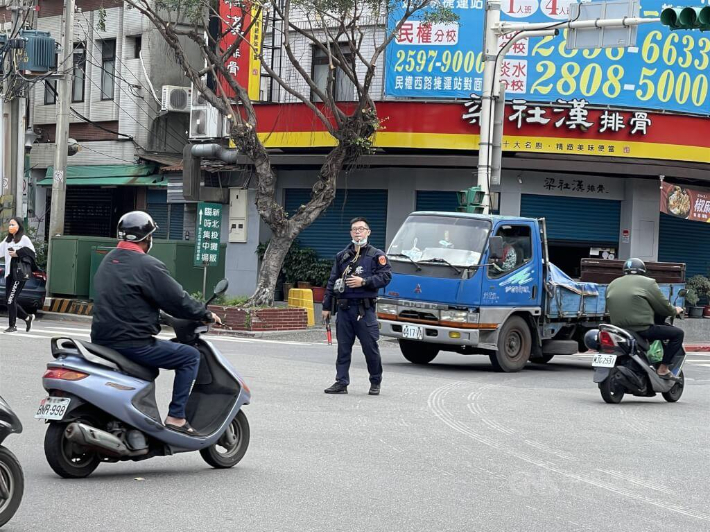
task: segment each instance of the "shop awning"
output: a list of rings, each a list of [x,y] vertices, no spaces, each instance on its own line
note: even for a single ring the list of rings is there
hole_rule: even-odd
[[[157,166],[151,165],[108,165],[86,166],[71,166],[67,167],[66,181],[68,186],[167,186],[167,180],[164,175],[158,174]],[[45,178],[38,182],[38,186],[52,186],[53,180],[53,167],[48,167]]]

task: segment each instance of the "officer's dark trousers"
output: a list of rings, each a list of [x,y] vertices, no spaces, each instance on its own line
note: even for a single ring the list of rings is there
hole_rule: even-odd
[[[17,281],[16,282],[11,272],[10,275],[5,278],[6,287],[5,299],[9,317],[9,326],[14,328],[18,315],[20,319],[27,320],[28,314],[17,301],[18,298],[25,284],[25,281]]]
[[[337,321],[336,325],[338,346],[338,355],[336,365],[336,381],[345,385],[349,384],[349,372],[352,350],[356,337],[361,343],[366,360],[371,383],[378,384],[382,381],[382,369],[381,358],[377,341],[379,337],[379,328],[374,308],[367,309],[364,316],[358,320],[359,311],[357,304],[351,304],[349,308],[345,310],[339,308],[337,314]]]
[[[681,351],[684,337],[684,330],[677,327],[668,325],[653,325],[648,329],[638,333],[641,337],[652,342],[656,340],[669,341],[663,345],[664,352],[662,364],[669,365],[676,354]]]
[[[149,367],[175,370],[172,400],[169,406],[168,416],[181,419],[186,417],[185,411],[192,385],[197,376],[200,359],[200,352],[195,347],[169,341],[157,340],[152,344],[144,347],[114,349],[138,364]]]

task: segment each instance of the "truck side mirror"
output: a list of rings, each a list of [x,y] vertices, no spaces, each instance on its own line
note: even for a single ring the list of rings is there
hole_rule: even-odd
[[[503,238],[499,236],[492,236],[489,240],[489,252],[490,258],[495,260],[503,258]]]

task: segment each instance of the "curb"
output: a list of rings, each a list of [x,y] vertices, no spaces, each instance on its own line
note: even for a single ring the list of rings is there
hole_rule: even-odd
[[[83,316],[90,316],[93,311],[93,303],[74,299],[58,298],[52,298],[50,297],[45,299],[43,310],[49,312],[67,314],[73,314]]]
[[[706,344],[697,344],[695,345],[691,344],[687,344],[683,346],[685,350],[691,352],[710,352],[710,345]]]

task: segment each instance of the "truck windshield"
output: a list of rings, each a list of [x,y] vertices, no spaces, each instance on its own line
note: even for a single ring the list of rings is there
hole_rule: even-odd
[[[453,265],[465,267],[477,265],[480,261],[488,236],[490,228],[490,223],[484,220],[462,217],[410,215],[397,233],[388,250],[388,255],[395,257],[399,254],[404,255],[418,262],[442,259]]]

